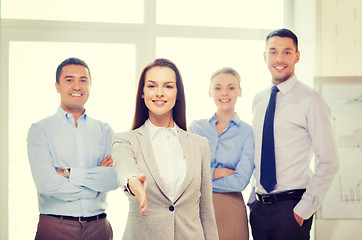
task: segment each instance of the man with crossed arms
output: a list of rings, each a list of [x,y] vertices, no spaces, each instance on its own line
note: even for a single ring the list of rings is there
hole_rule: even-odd
[[[107,206],[106,199],[106,193],[117,188],[116,174],[113,168],[113,161],[110,155],[113,132],[109,124],[90,118],[83,106],[88,101],[91,83],[91,77],[89,69],[85,62],[76,58],[70,58],[63,61],[57,68],[55,85],[61,99],[61,103],[55,114],[36,123],[31,126],[28,133],[28,156],[34,181],[37,188],[40,216],[35,239],[69,240],[84,239],[90,240],[113,239],[113,232],[104,212]]]

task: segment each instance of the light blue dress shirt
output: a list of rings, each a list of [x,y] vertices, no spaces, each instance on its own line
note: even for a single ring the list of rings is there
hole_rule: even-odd
[[[65,112],[60,106],[55,114],[32,125],[29,130],[27,139],[28,147],[28,156],[33,177],[38,193],[38,198],[39,212],[42,214],[50,214],[72,216],[92,216],[100,214],[104,212],[107,206],[106,199],[106,192],[117,189],[116,174],[113,168],[100,166],[101,162],[106,156],[111,154],[111,144],[113,131],[108,124],[91,118],[85,113],[77,120],[78,126],[75,126],[73,115]],[[70,179],[60,176],[56,171],[65,167],[71,167]]]
[[[209,119],[202,119],[197,121],[193,121],[190,127],[190,131],[199,135],[207,138],[209,143],[211,155],[211,177],[215,169],[216,168],[227,168],[235,170],[233,175],[216,179],[212,177],[213,189],[214,192],[239,192],[243,191],[249,182],[254,169],[254,140],[251,126],[239,119],[239,118],[236,112],[232,119],[227,124],[226,129],[218,136],[216,128],[217,119],[215,115]]]

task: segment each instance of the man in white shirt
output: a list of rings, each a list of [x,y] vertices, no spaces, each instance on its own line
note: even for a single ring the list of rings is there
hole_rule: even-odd
[[[250,221],[254,240],[267,239],[287,240],[309,239],[309,234],[311,227],[313,215],[318,208],[338,168],[337,153],[329,120],[330,114],[328,106],[319,94],[312,89],[297,80],[294,71],[295,64],[299,61],[298,40],[294,33],[286,29],[279,29],[270,33],[266,38],[266,49],[264,57],[272,76],[272,85],[277,87],[274,92],[276,99],[274,118],[274,125],[271,121],[271,133],[275,141],[265,141],[265,128],[271,120],[264,122],[267,107],[271,98],[271,87],[255,95],[253,106],[253,130],[255,141],[255,160],[256,200],[251,204]],[[314,151],[317,163],[314,173],[309,168]],[[272,170],[264,170],[262,165],[266,166],[266,158],[272,165]],[[272,149],[272,153],[263,153],[265,148]],[[264,184],[263,177],[273,183]],[[273,155],[273,160],[268,159]]]

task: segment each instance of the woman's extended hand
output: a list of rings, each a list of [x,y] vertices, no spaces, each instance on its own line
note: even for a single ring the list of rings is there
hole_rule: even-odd
[[[135,196],[137,200],[140,204],[141,212],[141,214],[144,214],[146,212],[147,208],[147,201],[145,187],[146,176],[143,174],[139,174],[138,176],[130,178],[128,183],[131,191]]]

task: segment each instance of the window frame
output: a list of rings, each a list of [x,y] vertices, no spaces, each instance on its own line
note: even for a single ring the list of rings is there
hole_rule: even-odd
[[[157,0],[148,0],[144,2],[144,24],[103,23],[58,21],[33,20],[1,19],[0,24],[0,137],[0,190],[1,194],[0,201],[0,239],[8,239],[9,235],[8,207],[9,159],[9,147],[8,143],[9,135],[8,129],[9,123],[9,94],[8,90],[9,86],[9,52],[10,42],[15,41],[58,42],[77,42],[100,43],[131,43],[136,45],[136,63],[135,84],[137,83],[138,77],[144,66],[155,58],[156,54],[156,37],[172,37],[195,38],[249,40],[264,40],[266,35],[273,29],[252,29],[213,27],[190,26],[156,25],[156,4]],[[293,16],[294,8],[293,1],[284,0],[284,25],[288,28],[293,29]]]

